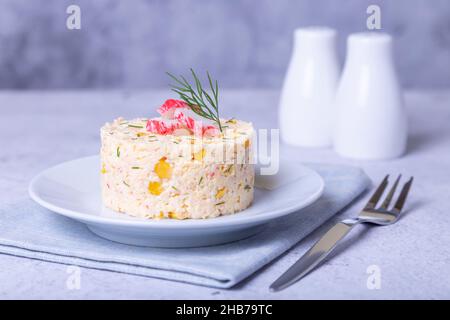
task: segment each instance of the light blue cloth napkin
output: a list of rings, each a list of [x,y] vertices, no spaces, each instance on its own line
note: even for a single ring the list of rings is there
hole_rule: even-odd
[[[310,165],[324,178],[326,187],[323,196],[315,203],[308,208],[272,222],[264,231],[248,239],[228,244],[210,247],[181,249],[165,249],[137,247],[115,243],[95,236],[82,224],[52,213],[36,204],[30,200],[10,206],[0,206],[0,253],[78,266],[160,278],[220,288],[229,288],[246,278],[290,248],[347,205],[369,185],[369,179],[360,169],[352,167],[321,165]]]

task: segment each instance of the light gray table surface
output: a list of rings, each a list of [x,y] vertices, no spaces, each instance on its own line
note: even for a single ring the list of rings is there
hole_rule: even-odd
[[[74,290],[67,289],[66,283],[69,275],[64,265],[0,254],[0,298],[96,299],[101,298],[124,299],[301,299],[378,299],[423,298],[427,299],[450,298],[450,91],[430,92],[406,92],[406,100],[410,126],[409,146],[406,155],[398,159],[387,161],[356,161],[341,158],[330,149],[283,148],[283,154],[302,161],[356,165],[362,167],[375,183],[387,173],[415,175],[415,182],[406,207],[407,211],[399,223],[386,227],[361,227],[354,231],[333,257],[299,283],[279,293],[270,293],[267,288],[271,282],[302,255],[305,249],[294,248],[234,288],[223,290],[143,277],[89,269],[81,269],[81,288]],[[4,91],[0,93],[0,203],[16,202],[28,197],[26,189],[31,178],[45,168],[67,160],[98,153],[99,145],[99,127],[115,117],[154,116],[156,107],[170,94],[165,90],[150,91],[88,91],[24,92]],[[224,90],[222,106],[224,115],[250,120],[259,128],[277,128],[277,112],[278,92],[265,90]],[[312,244],[333,223],[356,212],[367,199],[367,193],[353,205],[311,234],[304,242]],[[374,265],[380,270],[380,289],[367,289],[368,267]]]

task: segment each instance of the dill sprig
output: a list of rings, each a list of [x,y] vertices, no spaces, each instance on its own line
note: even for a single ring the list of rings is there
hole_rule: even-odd
[[[168,72],[166,74],[176,82],[176,85],[171,85],[172,89],[171,90],[178,94],[180,98],[190,106],[193,112],[205,118],[216,122],[221,132],[222,132],[222,127],[219,116],[218,93],[218,84],[217,80],[213,81],[208,71],[206,72],[210,88],[211,94],[204,89],[198,77],[192,68],[190,70],[196,85],[191,85],[184,76],[177,77]]]

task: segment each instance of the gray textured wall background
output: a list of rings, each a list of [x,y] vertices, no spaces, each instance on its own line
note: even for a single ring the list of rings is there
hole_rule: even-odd
[[[364,31],[366,24],[366,9],[369,4],[378,4],[382,8],[382,29],[396,36],[395,56],[403,85],[410,87],[443,88],[450,87],[450,0],[444,0],[276,0],[41,0],[0,0],[0,88],[126,88],[163,87],[168,81],[164,72],[184,73],[191,66],[200,71],[208,68],[224,87],[280,87],[290,55],[292,32],[297,26],[326,25],[336,28],[340,32],[339,46],[340,58],[344,57],[346,36],[351,32]],[[82,30],[68,30],[66,26],[66,7],[70,4],[80,5],[82,12]]]

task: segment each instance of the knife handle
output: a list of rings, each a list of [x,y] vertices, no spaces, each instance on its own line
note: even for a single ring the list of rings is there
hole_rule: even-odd
[[[348,219],[338,223],[326,232],[324,236],[295,263],[270,286],[270,291],[279,291],[289,286],[302,278],[311,271],[331,253],[336,246],[349,232],[352,228],[360,222],[358,219]]]

